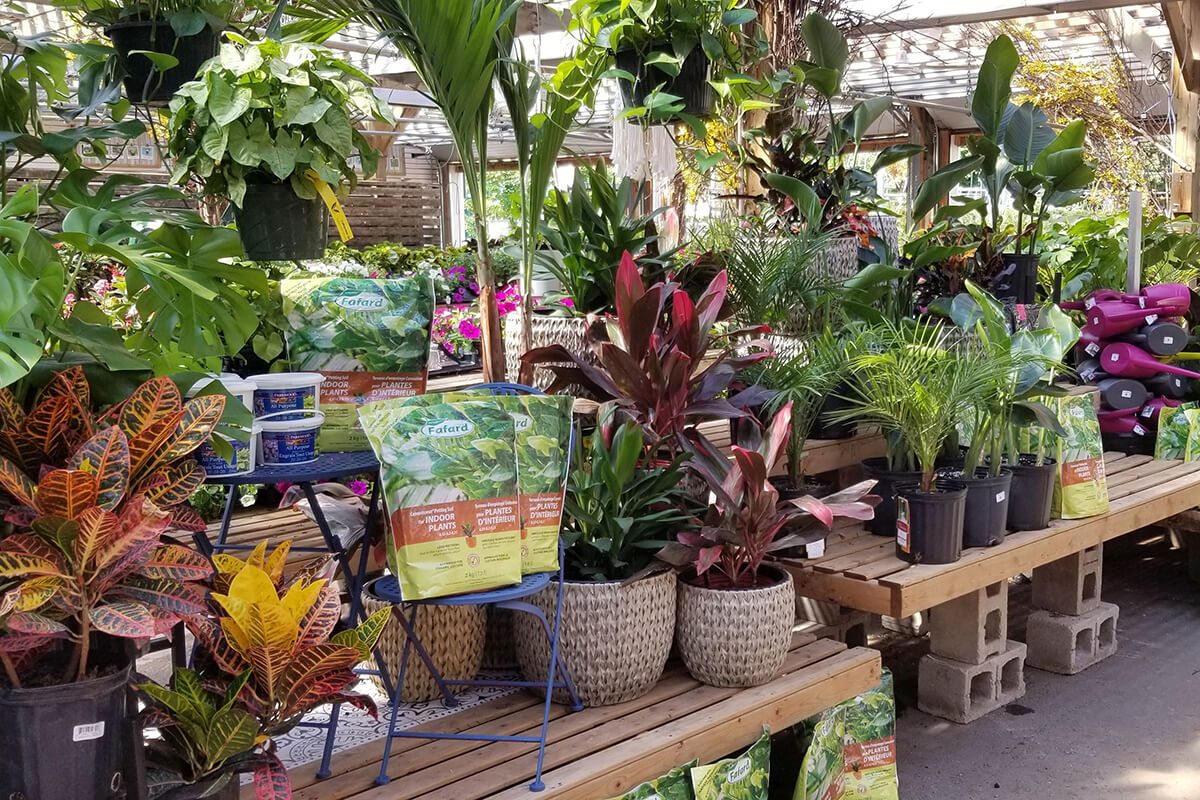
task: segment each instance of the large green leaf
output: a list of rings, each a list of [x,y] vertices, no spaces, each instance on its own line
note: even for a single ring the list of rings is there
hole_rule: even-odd
[[[811,13],[805,17],[801,24],[802,37],[813,62],[820,67],[835,72],[840,76],[845,73],[849,52],[845,39],[839,30],[823,14]]]
[[[930,176],[921,184],[913,204],[912,215],[914,220],[921,219],[946,198],[953,189],[979,168],[983,161],[982,157],[975,156],[960,159],[943,167]]]
[[[1026,102],[1016,109],[1010,116],[1004,129],[1003,150],[1007,160],[1016,165],[1029,165],[1034,163],[1045,149],[1055,138],[1055,133],[1045,113],[1030,102]]]
[[[1020,62],[1019,55],[1009,36],[1001,35],[989,45],[979,71],[971,103],[972,116],[984,135],[995,141],[1000,141],[1002,124],[1009,107],[1011,92],[1011,80]]]

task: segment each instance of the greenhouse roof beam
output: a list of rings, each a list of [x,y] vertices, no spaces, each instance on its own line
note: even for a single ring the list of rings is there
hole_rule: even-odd
[[[994,22],[1025,17],[1034,17],[1053,14],[1089,12],[1143,4],[1129,0],[1061,0],[1057,2],[1029,2],[988,10],[917,18],[868,21],[857,27],[854,32],[863,35],[947,27],[966,24]]]

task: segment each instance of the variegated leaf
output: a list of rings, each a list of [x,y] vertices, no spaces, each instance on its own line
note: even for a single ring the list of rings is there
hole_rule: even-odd
[[[224,410],[225,400],[224,395],[203,395],[188,401],[184,407],[184,414],[172,438],[163,455],[164,461],[170,461],[189,454],[208,438],[220,420]]]
[[[74,542],[74,556],[76,567],[89,577],[99,571],[99,562],[106,549],[118,540],[120,535],[120,519],[115,513],[96,507],[92,507],[87,509],[78,516],[78,533]]]
[[[314,604],[302,620],[299,627],[298,647],[306,647],[326,641],[331,635],[341,616],[341,601],[337,591],[333,586],[327,584]]]
[[[267,753],[253,774],[253,780],[255,792],[255,800],[291,800],[292,796],[290,778],[287,769],[274,753]]]
[[[33,542],[25,543],[23,538],[10,542],[17,537],[10,537],[0,545],[0,549],[9,549],[10,545],[15,546],[20,544],[20,550],[13,549],[13,552],[23,552],[48,558],[57,562],[63,557],[73,556],[75,539],[78,535],[78,522],[59,516],[48,516],[35,519],[32,524],[32,530],[41,544],[40,548]]]
[[[288,693],[285,710],[283,716],[289,716],[307,711],[324,702],[327,697],[341,692],[354,683],[357,677],[351,669],[327,672]]]
[[[170,523],[170,515],[143,498],[131,498],[123,503],[119,520],[119,534],[106,542],[102,552],[98,555],[96,566],[98,570],[115,573],[140,565],[142,557],[157,545],[159,537]],[[135,558],[138,563],[130,564]]]
[[[45,457],[35,440],[27,434],[18,430],[12,430],[0,429],[0,456],[10,460],[28,474],[33,471]]]
[[[99,432],[90,439],[78,450],[67,465],[69,469],[80,470],[96,476],[98,484],[97,506],[112,511],[124,497],[130,473],[130,458],[128,441],[123,431],[116,427],[110,427]]]
[[[31,526],[36,516],[36,512],[33,508],[23,507],[12,507],[5,512],[3,517],[4,521],[12,525],[14,530],[26,530]]]
[[[68,628],[60,622],[32,611],[13,613],[7,620],[7,626],[15,632],[29,635],[59,637],[69,633]]]
[[[203,616],[187,617],[184,622],[207,653],[224,673],[237,675],[247,670],[249,665],[246,659],[230,645],[219,625],[215,620]]]
[[[76,412],[76,404],[67,396],[55,396],[37,404],[26,418],[24,433],[42,454],[41,459],[48,462],[57,462],[66,455],[68,442],[72,433],[73,418]]]
[[[167,377],[157,377],[146,382],[137,388],[123,404],[117,419],[117,424],[132,441],[158,421],[174,415],[182,409],[182,397],[175,383]]]
[[[36,507],[36,496],[37,488],[31,479],[14,463],[6,458],[0,457],[0,488],[12,496],[14,500],[22,506],[31,507]]]
[[[53,398],[64,397],[86,409],[91,408],[90,389],[85,372],[81,366],[73,366],[56,373],[38,393],[35,399],[35,406]]]
[[[128,578],[121,584],[120,593],[128,596],[140,602],[174,615],[192,615],[204,613],[206,606],[204,590],[199,585],[164,579],[155,579],[133,576]]]
[[[258,719],[236,707],[218,711],[214,716],[209,726],[204,751],[212,763],[219,763],[253,748],[259,729]]]
[[[246,656],[254,670],[252,682],[259,694],[266,699],[275,699],[278,695],[282,678],[292,659],[291,654],[286,650],[276,647],[252,646],[246,651]]]
[[[15,610],[23,612],[34,611],[46,604],[55,594],[59,589],[61,579],[47,576],[41,576],[25,580],[10,594],[14,596],[15,602]]]
[[[170,528],[196,533],[206,531],[208,526],[204,519],[190,505],[182,504],[171,508],[171,519]]]
[[[147,638],[154,635],[154,619],[146,607],[139,603],[128,601],[118,601],[91,609],[89,616],[92,625],[96,630],[115,636],[125,638]]]
[[[139,432],[132,436],[126,431],[129,443],[131,466],[131,493],[140,493],[142,483],[148,480],[165,448],[177,429],[185,413],[180,409],[169,415],[159,417],[146,424]]]
[[[0,389],[0,427],[9,430],[16,430],[22,427],[25,417],[25,411],[12,393],[6,386]]]
[[[304,693],[312,687],[321,685],[324,693],[341,690],[354,681],[353,667],[358,663],[358,652],[355,648],[331,642],[326,642],[298,651],[292,659],[282,677],[282,688],[290,698]]]
[[[159,578],[180,581],[206,580],[212,576],[213,566],[205,556],[187,547],[176,544],[165,544],[157,547],[150,559],[138,568],[138,573],[149,578]]]
[[[54,515],[74,519],[87,509],[96,507],[99,488],[96,476],[78,470],[56,469],[46,474],[39,482],[36,497],[37,509],[44,515]]]
[[[55,563],[45,558],[17,553],[0,552],[0,577],[47,576],[64,577]]]
[[[357,627],[342,631],[333,636],[331,642],[355,648],[358,652],[360,660],[366,660],[370,658],[376,644],[391,617],[391,606],[379,610]]]
[[[298,635],[298,625],[281,604],[252,602],[247,606],[245,618],[242,627],[247,636],[249,647],[260,646],[271,648],[278,648],[290,652],[295,645]]]
[[[145,491],[146,498],[163,508],[169,508],[187,501],[204,482],[206,476],[203,467],[195,460],[187,459],[169,465],[163,469],[156,471],[150,479],[151,487]]]
[[[11,633],[0,637],[0,652],[4,652],[9,654],[32,651],[54,641],[56,637]],[[19,664],[16,668],[21,671]]]

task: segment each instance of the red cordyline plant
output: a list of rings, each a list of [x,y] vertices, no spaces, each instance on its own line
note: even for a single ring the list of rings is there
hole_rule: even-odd
[[[733,446],[733,462],[725,458],[711,459],[696,451],[689,465],[706,479],[714,497],[699,528],[678,533],[677,540],[658,553],[660,560],[695,573],[687,577],[695,583],[713,588],[747,588],[759,585],[761,565],[771,553],[812,540],[813,528],[818,525],[828,529],[838,517],[869,521],[880,498],[869,493],[875,482],[866,480],[821,500],[807,496],[783,502],[767,478],[786,452],[791,416],[790,402],[776,414],[757,448]]]
[[[632,256],[626,251],[617,272],[614,303],[616,315],[605,314],[600,325],[589,325],[590,346],[599,364],[589,364],[558,344],[529,351],[521,359],[526,368],[542,364],[556,375],[548,391],[554,393],[576,384],[603,401],[613,401],[620,417],[631,418],[644,428],[648,454],[665,449],[672,454],[682,450],[685,436],[705,452],[715,454],[717,449],[694,428],[699,421],[746,417],[745,407],[762,401],[763,393],[754,387],[727,398],[733,378],[744,369],[773,354],[768,343],[747,338],[766,329],[761,327],[736,331],[718,339],[712,332],[721,315],[729,283],[725,271],[720,272],[695,302],[676,283],[664,282],[645,287]],[[719,341],[724,345],[710,357],[709,352]]]

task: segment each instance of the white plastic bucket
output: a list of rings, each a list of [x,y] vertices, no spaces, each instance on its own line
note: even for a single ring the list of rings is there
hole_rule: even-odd
[[[317,373],[305,372],[297,373],[270,373],[251,376],[248,380],[256,385],[253,394],[253,413],[256,418],[264,418],[271,415],[274,420],[296,420],[307,419],[306,412],[315,412],[319,407],[320,387],[326,376]],[[283,417],[275,417],[276,414],[288,414]]]
[[[261,466],[288,466],[313,462],[320,454],[317,442],[319,431],[325,419],[324,412],[309,410],[303,410],[298,412],[277,412],[263,417],[256,421],[259,431],[256,437],[259,443],[258,462]]]
[[[189,399],[194,397],[207,387],[214,382],[219,382],[228,393],[239,399],[248,410],[252,409],[256,382],[249,380],[245,380],[236,375],[229,373],[223,373],[218,376],[202,378],[196,381],[186,394]]]
[[[258,458],[260,426],[257,422],[253,425],[249,441],[228,440],[233,449],[232,458],[227,460],[218,455],[208,440],[202,443],[196,452],[196,459],[205,470],[209,477],[230,477],[252,473],[256,469]]]

